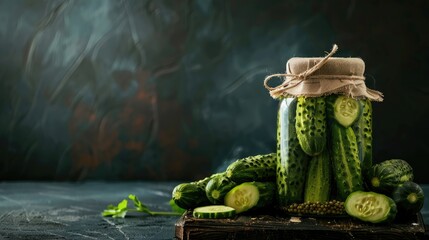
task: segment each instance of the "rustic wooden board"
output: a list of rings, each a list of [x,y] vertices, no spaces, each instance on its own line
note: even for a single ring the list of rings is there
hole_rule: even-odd
[[[176,229],[175,234],[177,239],[184,240],[188,240],[235,239],[257,240],[270,239],[342,239],[363,239],[367,240],[378,239],[399,239],[403,240],[414,239],[425,239],[425,226],[420,214],[407,219],[399,219],[391,224],[378,225],[363,223],[348,217],[328,218],[299,217],[267,215],[244,215],[238,216],[232,219],[195,219],[189,211],[183,215],[176,223]]]

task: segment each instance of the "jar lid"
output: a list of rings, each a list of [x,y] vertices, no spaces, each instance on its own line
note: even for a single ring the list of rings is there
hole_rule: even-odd
[[[340,94],[355,98],[366,98],[373,101],[383,101],[383,93],[370,89],[366,87],[364,74],[365,68],[365,64],[363,60],[359,58],[336,58],[331,56],[337,51],[338,46],[334,45],[330,53],[323,58],[318,57],[310,58],[295,57],[290,59],[286,65],[286,73],[282,74],[273,74],[265,78],[264,82],[264,86],[269,90],[270,94],[273,98],[286,97],[297,97],[301,96],[312,97],[316,97],[334,94]],[[274,77],[284,77],[283,83],[274,87],[268,85],[268,81]]]
[[[330,57],[325,64],[315,71],[312,75],[340,75],[359,76],[363,76],[365,69],[365,65],[364,61],[360,58],[342,58]],[[314,66],[324,58],[309,58],[295,57],[288,60],[286,67],[287,73],[292,74],[299,74],[306,71]]]

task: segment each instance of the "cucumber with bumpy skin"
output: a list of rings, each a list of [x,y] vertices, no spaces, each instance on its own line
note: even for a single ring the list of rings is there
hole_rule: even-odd
[[[330,157],[328,151],[325,150],[320,154],[312,158],[309,162],[304,193],[304,202],[317,202],[322,203],[328,201],[330,196],[331,182],[331,162]]]
[[[352,127],[355,133],[359,150],[359,157],[361,161],[361,166],[364,177],[366,177],[366,174],[372,166],[372,107],[370,99],[363,99],[359,101],[363,107],[362,113],[358,120],[353,123]]]
[[[250,181],[274,181],[276,174],[275,170],[276,166],[276,162],[277,158],[275,153],[261,155],[251,156],[237,160],[228,166],[226,172],[226,176],[236,183],[240,183]]]
[[[338,196],[341,200],[345,200],[349,194],[356,191],[363,190],[363,182],[356,140],[355,134],[350,126],[346,128],[334,122],[331,124],[332,142],[332,161],[334,177],[336,183]]]
[[[297,103],[297,100],[292,98],[288,98],[281,100],[278,113],[277,142],[277,175],[276,179],[277,187],[277,196],[278,202],[281,207],[285,207],[292,203],[302,202],[308,161],[310,157],[302,149],[299,143],[295,127],[295,119]]]
[[[397,212],[397,208],[395,202],[390,198],[385,195],[373,192],[356,191],[350,194],[347,198],[345,202],[345,209],[347,213],[351,216],[359,219],[363,221],[374,223],[387,223],[393,221],[395,217]]]
[[[225,197],[225,205],[229,206],[235,209],[237,213],[245,212],[251,209],[261,208],[265,207],[272,206],[274,202],[276,189],[275,183],[271,182],[245,182],[235,187],[229,191]]]
[[[229,218],[235,216],[236,212],[235,209],[227,206],[221,205],[212,205],[208,206],[204,206],[196,208],[195,208],[193,212],[193,216],[197,218],[209,218],[214,219],[225,218]]]
[[[306,97],[302,96],[298,97],[298,101],[296,111],[296,121],[295,123],[297,135],[300,145],[305,153],[311,156],[315,156],[321,153],[325,149],[326,141],[326,106],[324,97]]]
[[[207,198],[209,199],[211,203],[216,204],[223,204],[225,195],[234,187],[237,185],[235,182],[225,176],[225,174],[221,174],[223,175],[216,176],[211,179],[207,184],[205,189]]]
[[[207,197],[205,189],[207,184],[213,177],[221,175],[223,173],[217,173],[198,181],[187,183],[182,183],[178,185],[173,189],[172,194],[172,198],[176,205],[184,209],[189,209],[201,206],[211,204]]]
[[[172,197],[173,201],[180,207],[184,209],[190,209],[199,206],[210,204],[210,203],[207,198],[205,192],[201,187],[194,183],[184,183],[177,185],[173,190]]]

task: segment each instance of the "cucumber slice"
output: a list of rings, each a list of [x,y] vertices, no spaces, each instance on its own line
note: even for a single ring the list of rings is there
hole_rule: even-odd
[[[211,206],[206,206],[195,208],[193,212],[193,216],[197,218],[209,218],[214,219],[223,218],[227,218],[235,216],[236,212],[234,208],[223,205],[209,205]]]
[[[347,198],[345,202],[345,209],[347,213],[351,216],[359,219],[363,221],[374,223],[384,223],[391,222],[395,218],[397,211],[396,205],[394,201],[390,198],[385,195],[373,192],[356,191],[350,194]]]
[[[239,185],[230,190],[225,197],[225,205],[229,206],[235,209],[237,214],[248,210],[256,206],[259,200],[259,192],[258,188],[254,184],[245,182]]]
[[[333,104],[333,113],[335,120],[343,126],[348,127],[356,121],[359,117],[361,113],[361,109],[362,107],[359,101],[350,97],[345,96],[341,95],[338,95],[335,100]]]

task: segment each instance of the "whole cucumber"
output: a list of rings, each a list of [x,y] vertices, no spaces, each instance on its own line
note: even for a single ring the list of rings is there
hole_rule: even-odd
[[[306,97],[302,96],[298,97],[298,101],[296,111],[296,120],[295,124],[296,128],[297,136],[300,145],[305,153],[311,156],[315,156],[321,153],[325,149],[326,141],[326,106],[324,97]]]

